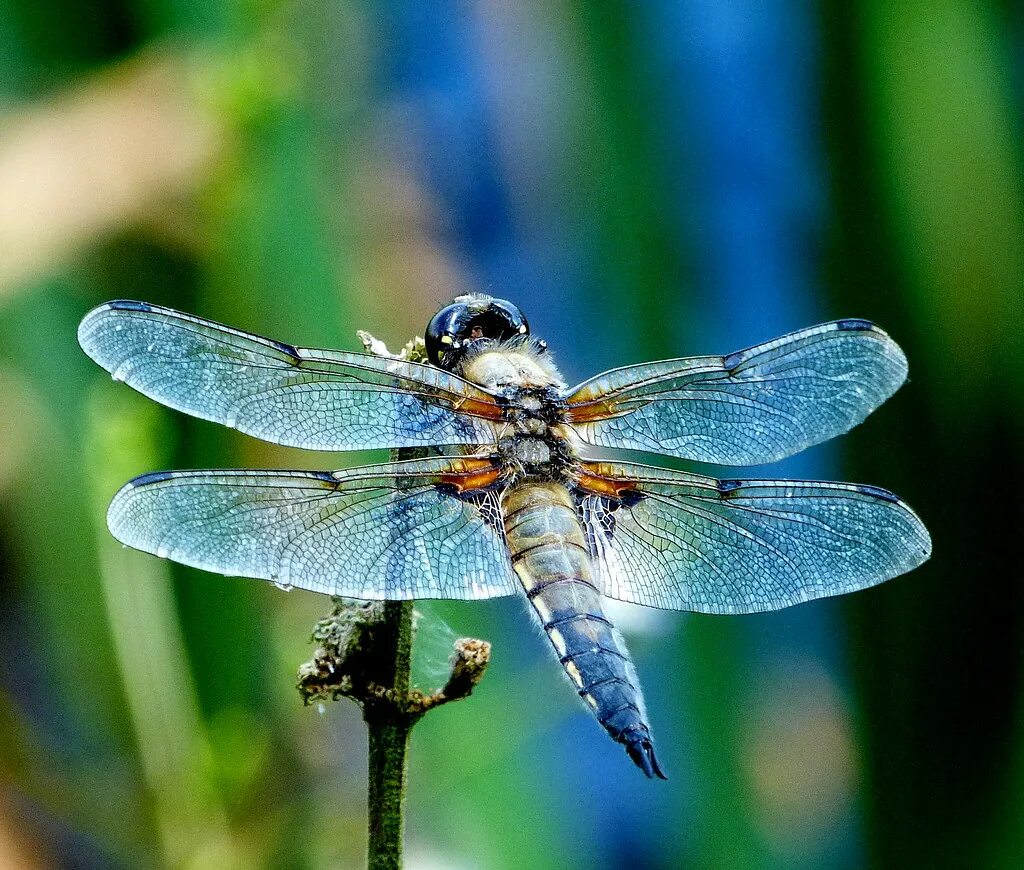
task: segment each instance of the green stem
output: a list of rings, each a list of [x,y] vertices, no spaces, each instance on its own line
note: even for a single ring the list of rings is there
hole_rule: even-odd
[[[388,691],[389,697],[364,703],[364,719],[367,725],[369,750],[368,768],[368,870],[397,870],[401,869],[404,837],[404,809],[407,779],[407,752],[411,730],[416,718],[409,713],[404,702],[409,693],[412,640],[412,602],[386,602],[384,606],[384,620],[374,628],[374,648],[384,653],[373,660],[376,673],[370,675],[370,682]]]
[[[404,835],[404,806],[407,778],[407,751],[411,729],[411,724],[368,723],[369,731],[368,837],[368,870],[397,870],[401,867]]]

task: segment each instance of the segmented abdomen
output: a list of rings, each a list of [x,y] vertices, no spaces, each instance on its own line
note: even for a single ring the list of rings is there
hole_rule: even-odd
[[[625,745],[632,760],[650,776],[664,776],[655,757],[639,685],[624,642],[604,613],[600,595],[594,584],[591,560],[572,498],[566,487],[549,483],[522,483],[506,492],[503,507],[506,534],[514,568],[565,670],[580,695],[610,735]]]

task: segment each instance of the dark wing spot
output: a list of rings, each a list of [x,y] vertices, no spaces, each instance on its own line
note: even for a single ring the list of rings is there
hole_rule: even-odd
[[[900,500],[895,494],[885,489],[870,485],[856,485],[857,492],[892,503],[899,504]]]
[[[158,472],[147,473],[134,478],[129,482],[129,486],[136,487],[148,485],[180,477],[179,473],[172,471],[162,471]]]
[[[637,489],[628,488],[620,491],[619,496],[620,504],[627,508],[632,508],[647,497]]]
[[[723,357],[722,362],[723,368],[730,374],[740,365],[746,360],[746,351],[738,351]]]
[[[725,479],[717,481],[717,487],[720,494],[726,496],[743,486],[745,482],[737,479]]]
[[[874,329],[875,325],[869,320],[857,318],[850,318],[848,319],[842,319],[835,322],[836,327],[840,330],[845,331],[866,331]]]
[[[305,473],[318,479],[324,486],[326,488],[336,489],[339,484],[339,480],[334,474],[327,472],[318,472],[313,471]]]
[[[297,348],[289,344],[271,339],[264,339],[273,345],[278,350],[290,356],[290,361],[292,365],[297,365],[301,364],[303,360],[299,355]]]
[[[147,303],[133,300],[114,300],[107,303],[106,307],[113,310],[139,311],[148,312],[152,312],[156,310],[153,306]]]

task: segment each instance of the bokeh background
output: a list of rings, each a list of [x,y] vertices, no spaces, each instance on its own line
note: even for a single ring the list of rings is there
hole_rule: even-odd
[[[623,610],[669,782],[645,781],[577,702],[519,601],[423,606],[418,680],[440,680],[450,639],[469,634],[493,641],[494,663],[474,698],[433,712],[413,734],[408,842],[410,868],[917,868],[1024,866],[1024,598],[1020,550],[1024,480],[1024,205],[1021,125],[1024,17],[1019,3],[958,0],[930,3],[722,0],[319,3],[303,0],[0,0],[0,867],[359,867],[364,849],[365,733],[355,707],[303,708],[292,684],[326,598],[202,574],[119,548],[103,528],[108,496],[129,476],[162,467],[334,467],[384,458],[314,455],[272,447],[158,407],[102,374],[77,348],[75,326],[90,306],[117,296],[160,302],[291,342],[356,349],[358,327],[400,346],[453,294],[478,289],[518,301],[574,381],[611,366],[667,356],[728,352],[813,323],[847,315],[877,320],[903,345],[912,364],[909,384],[851,435],[758,473],[857,480],[895,489],[921,513],[936,540],[933,560],[910,575],[856,595],[744,619]]]

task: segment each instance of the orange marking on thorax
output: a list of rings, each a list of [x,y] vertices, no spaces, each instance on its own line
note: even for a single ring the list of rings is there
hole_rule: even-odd
[[[484,488],[496,482],[500,474],[500,470],[488,459],[479,459],[467,458],[454,460],[451,467],[457,469],[454,473],[441,475],[441,483],[455,487],[460,492],[470,490]]]
[[[459,400],[453,404],[455,409],[482,418],[496,421],[503,419],[503,412],[501,407],[494,403],[482,400],[467,397]]]
[[[625,480],[606,475],[601,472],[599,463],[588,463],[584,462],[580,466],[584,469],[579,475],[577,481],[578,486],[593,493],[612,498],[622,498],[624,494],[636,489],[631,483]]]
[[[586,423],[618,416],[622,413],[614,402],[597,400],[575,405],[570,405],[567,409],[567,420],[572,423]]]

